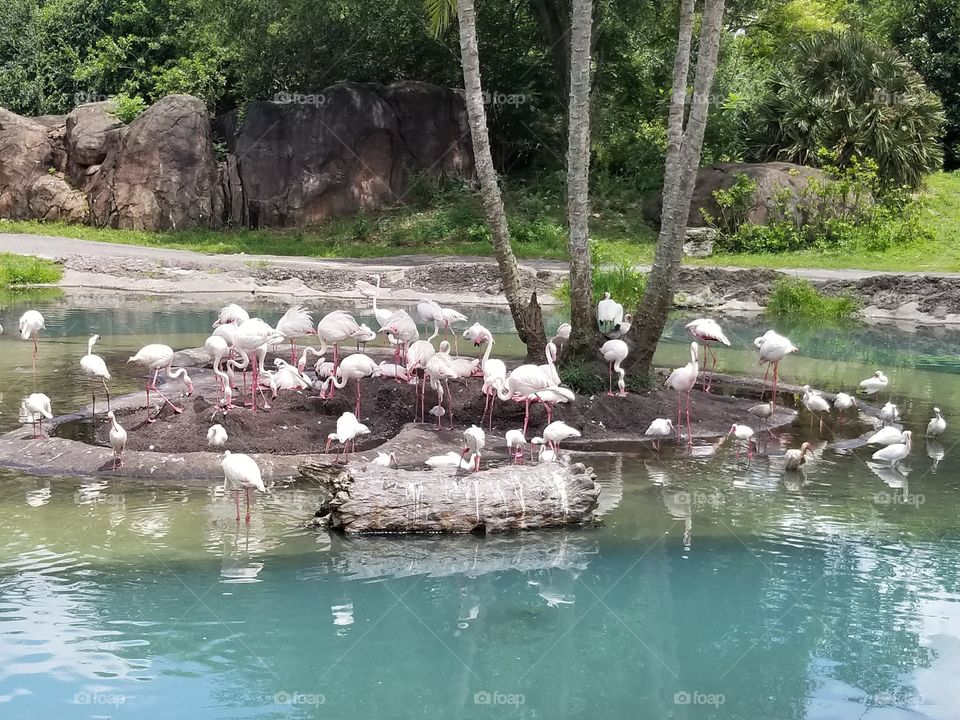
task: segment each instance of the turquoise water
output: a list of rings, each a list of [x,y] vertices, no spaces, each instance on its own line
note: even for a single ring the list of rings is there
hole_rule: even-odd
[[[366,717],[565,718],[958,718],[960,702],[960,538],[957,505],[960,471],[952,426],[939,449],[918,441],[905,476],[868,466],[869,451],[816,437],[817,460],[806,474],[785,479],[778,447],[748,463],[730,452],[648,460],[618,455],[587,455],[605,485],[602,527],[486,538],[345,538],[302,528],[319,501],[318,489],[304,483],[256,497],[250,528],[235,523],[232,499],[216,487],[166,487],[132,481],[43,478],[0,472],[0,718],[285,718]],[[858,327],[827,332],[788,328],[802,353],[784,364],[783,377],[838,390],[883,367],[909,427],[921,435],[934,401],[950,414],[960,389],[954,365],[960,333]],[[120,367],[131,349],[158,339],[179,347],[200,344],[216,311],[209,304],[92,298],[43,306],[51,330],[42,344],[37,384],[65,411],[86,398],[75,366],[91,330],[105,336],[100,351],[115,370],[117,390],[137,388],[141,379]],[[0,338],[0,425],[13,427],[20,394],[31,385],[29,346],[10,335],[22,306],[0,310],[6,334]],[[686,361],[679,318],[658,358],[665,365]],[[720,353],[724,369],[760,374],[747,350]],[[732,339],[749,342],[763,323],[727,320]],[[489,313],[485,322],[505,331],[508,318]],[[785,441],[793,446],[806,431],[805,421]]]

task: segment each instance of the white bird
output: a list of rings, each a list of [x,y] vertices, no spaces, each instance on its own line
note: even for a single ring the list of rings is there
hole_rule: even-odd
[[[397,468],[397,461],[394,452],[386,453],[377,450],[375,459],[370,461],[370,464],[374,466],[392,468]]]
[[[274,360],[275,371],[272,376],[270,384],[274,398],[279,390],[302,390],[312,388],[313,382],[296,367],[288,363],[279,357]]]
[[[425,460],[424,464],[432,468],[449,467],[458,467],[462,469],[468,470],[474,467],[474,458],[470,458],[464,459],[463,455],[454,451],[450,451],[442,455],[433,456],[429,457]]]
[[[768,428],[769,419],[774,415],[774,406],[772,401],[755,404],[748,408],[747,412],[757,418],[759,422],[758,429],[766,429],[771,436],[775,434]]]
[[[712,362],[709,372],[706,368],[706,361],[704,365],[704,371],[703,388],[705,392],[709,392],[711,388],[710,379],[717,362],[717,357],[711,346],[716,342],[729,347],[731,344],[719,324],[711,318],[698,318],[686,324],[685,328],[690,336],[705,347],[705,361],[712,356]]]
[[[418,416],[425,422],[425,412],[426,366],[436,352],[435,348],[428,340],[416,340],[406,348],[406,369],[409,376],[416,376],[415,411],[414,422],[418,422]]]
[[[572,324],[565,322],[559,325],[554,336],[551,340],[558,348],[558,353],[562,352],[563,347],[569,339],[572,331]]]
[[[449,390],[449,380],[459,377],[449,353],[450,343],[445,340],[440,343],[439,350],[433,354],[427,362],[425,368],[425,377],[429,377],[430,386],[438,395],[437,407],[442,410],[444,392],[445,388],[448,400],[450,428],[453,424],[452,397]],[[438,428],[441,427],[441,418],[443,413],[437,412],[437,418]]]
[[[947,424],[939,408],[935,407],[934,409],[935,417],[930,420],[925,433],[927,437],[937,437],[943,433],[946,429]]]
[[[226,340],[222,335],[213,334],[206,339],[204,345],[205,350],[211,355],[213,371],[220,385],[223,395],[221,405],[228,409],[233,407],[232,400],[233,393],[231,376],[221,368],[225,356],[229,355],[230,349]],[[236,327],[232,325],[224,325],[217,328]]]
[[[871,435],[866,441],[867,446],[877,444],[887,446],[897,443],[902,442],[902,430],[893,426],[886,426]]]
[[[633,318],[632,314],[628,313],[623,316],[623,319],[611,331],[604,333],[604,336],[609,339],[621,339],[628,334],[632,326]]]
[[[551,448],[547,446],[546,442],[543,437],[538,436],[531,438],[531,445],[535,445],[539,447],[537,458],[538,462],[544,463],[559,462],[559,455]]]
[[[461,458],[469,453],[474,463],[474,471],[479,471],[481,456],[481,452],[485,446],[485,434],[482,428],[476,425],[472,425],[463,432],[463,437],[465,448],[461,454]]]
[[[512,455],[514,463],[523,461],[524,457],[524,453],[527,446],[527,441],[524,432],[519,429],[513,429],[506,432],[505,438],[508,450],[508,454]]]
[[[902,442],[889,445],[877,451],[872,455],[872,459],[876,460],[889,462],[892,467],[897,467],[901,461],[909,455],[911,450],[912,434],[911,430],[902,432]]]
[[[481,420],[481,425],[489,412],[490,417],[488,427],[492,428],[493,407],[499,390],[506,383],[506,365],[502,360],[490,358],[494,343],[493,334],[478,322],[463,332],[464,337],[473,341],[476,346],[486,343],[486,347],[480,362],[480,367],[483,373],[482,392],[486,395],[484,413]]]
[[[800,467],[806,463],[806,456],[811,453],[811,446],[809,442],[804,442],[799,449],[788,449],[785,454],[785,469],[789,471],[795,471],[800,469]]]
[[[291,345],[291,363],[297,365],[296,339],[315,333],[312,317],[305,307],[301,305],[296,305],[289,308],[281,319],[276,324],[276,331]]]
[[[184,368],[180,368],[175,371],[171,368],[174,356],[174,352],[172,348],[166,345],[158,344],[151,344],[143,347],[133,356],[129,358],[127,362],[134,362],[147,368],[148,374],[145,387],[146,395],[147,422],[155,422],[155,418],[151,419],[150,414],[150,393],[151,389],[160,396],[164,403],[170,406],[175,413],[181,413],[183,409],[174,405],[157,387],[157,379],[160,371],[164,370],[167,378],[172,380],[182,378],[187,387],[187,395],[193,395],[193,385],[192,381]],[[154,371],[152,382],[149,376],[150,369]]]
[[[40,331],[45,329],[45,321],[41,313],[35,310],[28,310],[20,317],[18,325],[20,334],[23,340],[32,340],[33,344],[33,352],[32,357],[34,374],[36,371],[36,360],[38,352],[38,346],[37,341]]]
[[[213,323],[213,327],[228,324],[232,324],[239,325],[251,318],[247,311],[239,305],[231,303],[223,307],[219,312],[217,320]]]
[[[686,394],[686,413],[688,436],[688,444],[692,444],[692,433],[690,421],[690,394],[696,383],[699,370],[698,360],[699,356],[699,350],[697,342],[691,342],[690,347],[690,362],[683,367],[673,370],[666,380],[665,385],[677,391],[677,421],[676,426],[678,442],[680,440],[679,429],[681,425],[681,403],[683,394]]]
[[[359,292],[365,296],[372,298],[372,309],[376,320],[381,328],[391,319],[395,312],[391,310],[382,308],[378,308],[377,302],[381,287],[381,277],[379,274],[375,276],[376,284],[375,286],[359,279],[356,283],[356,287]]]
[[[889,423],[891,424],[899,421],[900,417],[899,411],[896,405],[888,401],[881,409],[878,416],[883,424]]]
[[[417,305],[417,313],[421,322],[427,325],[433,323],[434,332],[428,337],[428,341],[432,340],[438,336],[440,326],[444,324],[445,320],[442,307],[434,301],[427,299],[422,299]]]
[[[223,453],[221,464],[225,476],[224,487],[225,491],[236,490],[236,521],[240,520],[239,493],[242,488],[246,496],[246,522],[250,523],[250,490],[255,489],[262,492],[266,491],[259,466],[250,456],[239,453],[232,453],[228,450]]]
[[[540,402],[545,408],[547,415],[547,423],[552,422],[553,410],[554,406],[559,403],[570,403],[576,400],[575,392],[565,387],[556,385],[545,388],[534,393],[537,402]]]
[[[768,364],[761,393],[761,399],[766,386],[767,378],[772,367],[773,371],[772,402],[776,404],[776,393],[778,381],[779,362],[788,355],[797,352],[798,348],[791,343],[789,339],[769,329],[764,335],[754,339],[754,344],[758,351],[760,364]]]
[[[397,310],[386,322],[381,324],[380,330],[395,340],[395,362],[406,364],[408,360],[407,354],[410,344],[419,340],[419,331],[413,318],[404,310]]]
[[[558,459],[560,456],[560,443],[569,438],[581,436],[581,432],[561,421],[555,421],[546,426],[543,432],[543,439],[554,452]]]
[[[660,452],[660,443],[662,439],[672,436],[676,431],[673,421],[669,419],[657,418],[652,421],[645,432],[645,436],[653,438],[657,452]]]
[[[527,432],[529,420],[529,404],[537,399],[536,393],[555,386],[551,379],[539,366],[531,364],[524,364],[512,370],[498,389],[498,396],[500,400],[508,400],[512,398],[516,401],[525,403],[525,418],[523,428],[525,434]]]
[[[614,396],[612,389],[612,375],[614,371],[619,375],[618,385],[619,391],[617,395],[624,398],[627,394],[625,390],[625,370],[621,367],[621,363],[626,359],[629,349],[625,341],[615,338],[604,343],[600,348],[600,352],[608,365],[608,396]]]
[[[117,420],[113,411],[108,411],[107,417],[111,423],[111,428],[108,435],[109,441],[114,454],[113,471],[122,466],[122,457],[127,441],[127,433]]]
[[[861,391],[868,395],[873,395],[878,393],[887,387],[889,383],[888,377],[882,372],[878,370],[870,377],[860,382],[859,387]]]
[[[392,378],[399,382],[407,382],[410,377],[405,366],[387,361],[381,361],[378,366],[377,374],[382,377]]]
[[[361,323],[356,333],[352,337],[357,342],[357,351],[365,352],[365,347],[367,343],[375,341],[378,333],[365,324]]]
[[[82,371],[90,380],[92,400],[92,413],[95,417],[95,384],[96,380],[101,380],[107,398],[108,410],[110,409],[110,394],[106,381],[111,379],[111,376],[103,358],[93,353],[93,347],[100,337],[97,333],[88,339],[88,353],[80,359],[80,366]]]
[[[753,442],[754,434],[753,428],[747,425],[733,423],[726,437],[733,436],[735,440],[736,456],[739,457],[740,443],[746,441],[748,459],[752,457],[752,450],[751,443]]]
[[[44,418],[49,419],[53,418],[50,399],[46,394],[40,393],[33,393],[23,399],[20,409],[20,416],[30,421],[33,426],[34,439],[38,439],[43,438],[42,421]]]
[[[220,448],[224,446],[228,440],[228,435],[226,429],[220,424],[215,424],[210,426],[207,432],[207,443],[209,447],[216,448]]]
[[[459,355],[457,344],[457,333],[453,330],[452,325],[456,323],[469,321],[467,317],[461,313],[451,308],[441,308],[444,325],[447,331],[452,335],[455,353]]]
[[[359,417],[361,413],[361,379],[372,377],[378,372],[379,366],[371,357],[365,354],[360,353],[347,356],[335,370],[333,375],[324,382],[321,389],[321,397],[329,397],[333,394],[328,392],[330,385],[338,389],[343,389],[349,381],[355,381],[355,401],[354,414]]]
[[[458,378],[463,379],[476,376],[482,376],[483,374],[480,364],[480,359],[456,356],[451,358],[451,361]]]
[[[826,399],[817,391],[811,389],[810,385],[804,385],[802,401],[807,410],[811,413],[811,427],[813,420],[813,415],[819,414],[819,430],[822,434],[823,428],[823,415],[830,412],[830,406]]]
[[[845,411],[853,407],[859,407],[856,398],[849,394],[844,392],[838,392],[835,398],[833,405],[838,412],[841,426],[844,423]]]
[[[345,463],[349,458],[350,449],[355,450],[356,438],[370,433],[370,429],[359,421],[355,414],[350,412],[344,412],[338,419],[336,425],[336,431],[327,436],[325,452],[329,452],[331,444],[335,441],[341,444],[341,448],[337,454],[336,460],[339,461],[342,449]]]
[[[321,341],[320,354],[325,356],[328,344],[333,347],[334,355],[333,361],[335,366],[339,366],[339,343],[349,338],[353,338],[361,329],[356,320],[349,314],[342,310],[337,310],[327,314],[317,323],[316,332]]]
[[[612,299],[609,292],[604,292],[603,297],[599,302],[597,306],[597,320],[599,329],[601,333],[606,333],[612,331],[620,324],[623,319],[623,306],[619,303]]]

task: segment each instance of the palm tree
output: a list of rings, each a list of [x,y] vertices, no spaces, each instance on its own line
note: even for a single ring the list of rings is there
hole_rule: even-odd
[[[516,258],[512,249],[502,196],[491,152],[482,90],[476,24],[476,14],[473,0],[426,0],[432,30],[437,36],[449,25],[455,8],[458,23],[466,105],[482,202],[490,232],[503,288],[519,337],[526,345],[528,359],[539,360],[545,357],[546,340],[541,311],[535,290],[528,301],[524,300]]]

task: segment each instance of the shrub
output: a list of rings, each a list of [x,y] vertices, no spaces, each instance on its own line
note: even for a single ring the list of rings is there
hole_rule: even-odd
[[[764,311],[769,315],[781,318],[797,318],[821,320],[844,321],[851,319],[859,309],[858,303],[852,298],[846,295],[836,296],[826,296],[818,292],[811,282],[801,278],[784,277],[777,280]]]
[[[607,380],[605,368],[601,365],[602,357],[599,362],[575,359],[563,364],[558,370],[562,384],[581,395],[593,395],[607,391]]]
[[[645,289],[647,276],[638,270],[630,260],[625,258],[616,259],[601,250],[598,245],[592,244],[591,255],[594,303],[599,302],[605,292],[609,292],[613,298],[624,306],[626,312],[633,313],[641,302]],[[561,302],[569,306],[570,296],[569,278],[564,278],[553,294]]]
[[[128,124],[138,117],[147,107],[146,101],[138,95],[131,96],[124,93],[120,93],[111,97],[112,113],[123,123]]]

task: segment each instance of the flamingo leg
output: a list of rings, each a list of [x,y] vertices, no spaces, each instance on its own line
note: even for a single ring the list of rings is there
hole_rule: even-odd
[[[492,424],[494,408],[497,398],[495,390],[491,395],[490,406],[489,427],[492,432]]]
[[[240,510],[239,499],[240,491],[238,487],[235,493],[236,517],[236,522],[239,523],[240,519]]]
[[[717,361],[717,357],[715,352],[710,344],[706,344],[707,353],[712,357],[712,361],[709,372],[706,375],[706,381],[705,392],[710,392],[712,385],[712,379]]]
[[[257,408],[256,401],[256,394],[259,387],[259,379],[258,366],[259,364],[255,356],[252,371],[251,403],[254,414]]]
[[[772,394],[772,398],[771,402],[775,407],[776,400],[778,380],[778,371],[779,361],[775,361],[773,364],[773,379]]]
[[[681,417],[682,415],[681,402],[682,404],[682,396],[678,390],[677,395],[677,421],[675,425],[677,442],[679,442],[681,438],[680,428],[682,427]]]
[[[549,425],[552,421],[553,406],[552,403],[543,403],[546,410],[547,416],[547,422]]]
[[[359,379],[357,379],[356,384],[356,388],[355,409],[354,413],[358,418],[360,417],[361,399],[361,384]]]
[[[452,395],[449,388],[449,384],[447,380],[445,380],[444,383],[445,384],[448,402],[449,413],[450,429],[454,428],[453,427],[453,418],[452,399]]]
[[[33,344],[32,361],[32,368],[34,377],[34,381],[36,384],[36,361],[38,353],[38,347],[36,333],[32,337]]]
[[[246,502],[246,519],[245,517],[246,525],[250,523],[251,516],[250,511],[250,487],[245,488]]]
[[[761,402],[765,391],[768,378],[770,370],[770,364],[767,364],[767,368],[765,372],[764,379],[762,386],[761,394],[760,398]]]
[[[527,431],[529,419],[529,408],[530,402],[529,397],[525,399],[525,417],[523,429],[523,432],[526,437]]]
[[[613,396],[612,387],[612,372],[613,364],[608,362],[608,391],[607,396]]]
[[[688,434],[688,445],[692,445],[692,432],[690,418],[690,390],[688,390],[686,394],[686,415]]]

